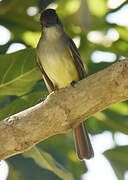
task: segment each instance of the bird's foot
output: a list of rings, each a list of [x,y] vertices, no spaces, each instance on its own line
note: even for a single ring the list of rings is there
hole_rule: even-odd
[[[71,83],[71,86],[74,87],[75,87],[77,83],[74,79]]]
[[[38,103],[40,103],[44,101],[45,101],[46,97],[44,98],[40,98],[38,101]]]

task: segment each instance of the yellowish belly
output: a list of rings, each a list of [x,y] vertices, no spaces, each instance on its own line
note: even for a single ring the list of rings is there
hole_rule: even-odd
[[[59,88],[63,88],[70,85],[72,81],[77,81],[79,80],[79,76],[72,56],[67,45],[67,42],[60,38],[60,34],[54,32],[54,33],[49,33],[51,32],[50,30],[47,38],[41,38],[37,48],[38,48],[38,56],[42,65],[43,68],[47,75],[54,85],[55,87]],[[57,29],[53,29],[54,31]],[[50,36],[53,35],[55,36]]]
[[[54,85],[55,86],[59,88],[63,88],[67,86],[70,86],[71,82],[74,81],[78,81],[79,79],[78,73],[75,66],[73,60],[72,61],[72,57],[69,56],[65,57],[61,57],[61,60],[60,57],[56,57],[52,56],[53,57],[48,57],[48,59],[42,62],[42,63],[44,70]]]

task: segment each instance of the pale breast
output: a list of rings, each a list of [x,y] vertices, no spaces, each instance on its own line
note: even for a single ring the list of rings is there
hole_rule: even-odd
[[[42,63],[43,68],[47,75],[53,83],[53,84],[59,88],[62,88],[70,85],[72,81],[78,81],[79,79],[77,70],[75,66],[73,58],[70,53],[70,52],[66,46],[63,42],[64,41],[59,40],[53,43],[54,42],[44,42],[46,41],[42,39],[39,44],[38,49],[38,54],[40,59],[41,65]]]

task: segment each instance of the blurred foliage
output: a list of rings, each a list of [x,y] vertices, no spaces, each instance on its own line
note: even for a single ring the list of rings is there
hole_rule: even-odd
[[[63,168],[62,167],[61,165],[50,156],[51,155],[47,153],[38,148],[35,147],[30,150],[24,153],[24,156],[29,158],[29,157],[33,159],[39,166],[45,169],[47,169],[51,171],[57,175],[61,178],[65,180],[72,180],[74,179],[72,175],[69,173]]]
[[[119,180],[124,180],[124,172],[128,170],[128,158],[126,158],[127,156],[128,150],[128,146],[119,146],[121,147],[117,147],[113,149],[108,150],[105,152],[104,153],[104,154],[109,160]]]
[[[24,158],[23,155],[16,155],[16,156],[9,158],[8,158],[7,162],[10,168],[9,173],[7,180],[29,180],[29,179],[33,180],[37,179],[38,180],[47,180],[45,179],[49,180],[53,179],[55,180],[59,180],[61,179],[50,171],[45,168],[45,169],[42,168],[36,164],[32,158]]]
[[[79,49],[82,58],[88,69],[88,76],[112,64],[112,61],[110,62],[108,57],[106,57],[106,62],[95,63],[90,55],[97,50],[104,52],[113,52],[116,56],[115,61],[118,61],[120,57],[128,57],[128,26],[119,26],[118,23],[109,23],[106,19],[107,15],[117,12],[128,3],[125,1],[112,9],[108,5],[108,0],[61,0],[56,1],[50,0],[42,0],[39,2],[34,0],[28,1],[30,0],[0,0],[0,24],[9,30],[10,34],[10,39],[7,43],[0,45],[0,120],[34,105],[38,103],[39,99],[49,94],[41,78],[41,74],[36,65],[35,58],[35,48],[40,37],[40,29],[38,9],[42,10],[52,2],[54,2],[53,5],[57,7],[57,12],[65,25],[65,30],[72,38],[76,38],[80,40]],[[10,168],[9,173],[8,180],[22,179],[23,180],[36,179],[40,180],[45,179],[74,179],[79,180],[82,173],[87,171],[85,164],[78,160],[75,153],[72,133],[71,132],[65,135],[57,135],[39,143],[39,149],[27,151],[24,155],[19,155],[9,158],[7,161]],[[118,131],[128,135],[128,102],[122,102],[96,114],[87,120],[88,131],[93,135],[101,133],[107,130],[113,134]],[[109,160],[119,180],[123,180],[124,173],[128,168],[128,161],[127,157],[128,153],[128,147],[124,146],[120,147],[116,145],[116,147],[103,153],[108,160]],[[25,45],[26,49],[15,52],[11,54],[6,53],[8,49],[14,43],[21,43]],[[34,8],[37,13],[31,14],[30,8]],[[54,158],[54,159],[49,155],[50,153]],[[115,34],[110,30],[114,30]]]

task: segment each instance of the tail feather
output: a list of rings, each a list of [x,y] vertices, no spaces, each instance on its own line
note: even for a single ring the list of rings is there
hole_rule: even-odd
[[[94,155],[93,149],[89,138],[87,129],[84,123],[82,123],[77,127],[76,127],[74,131],[75,133],[75,141],[77,154],[80,160],[85,159],[89,159],[93,157]]]

